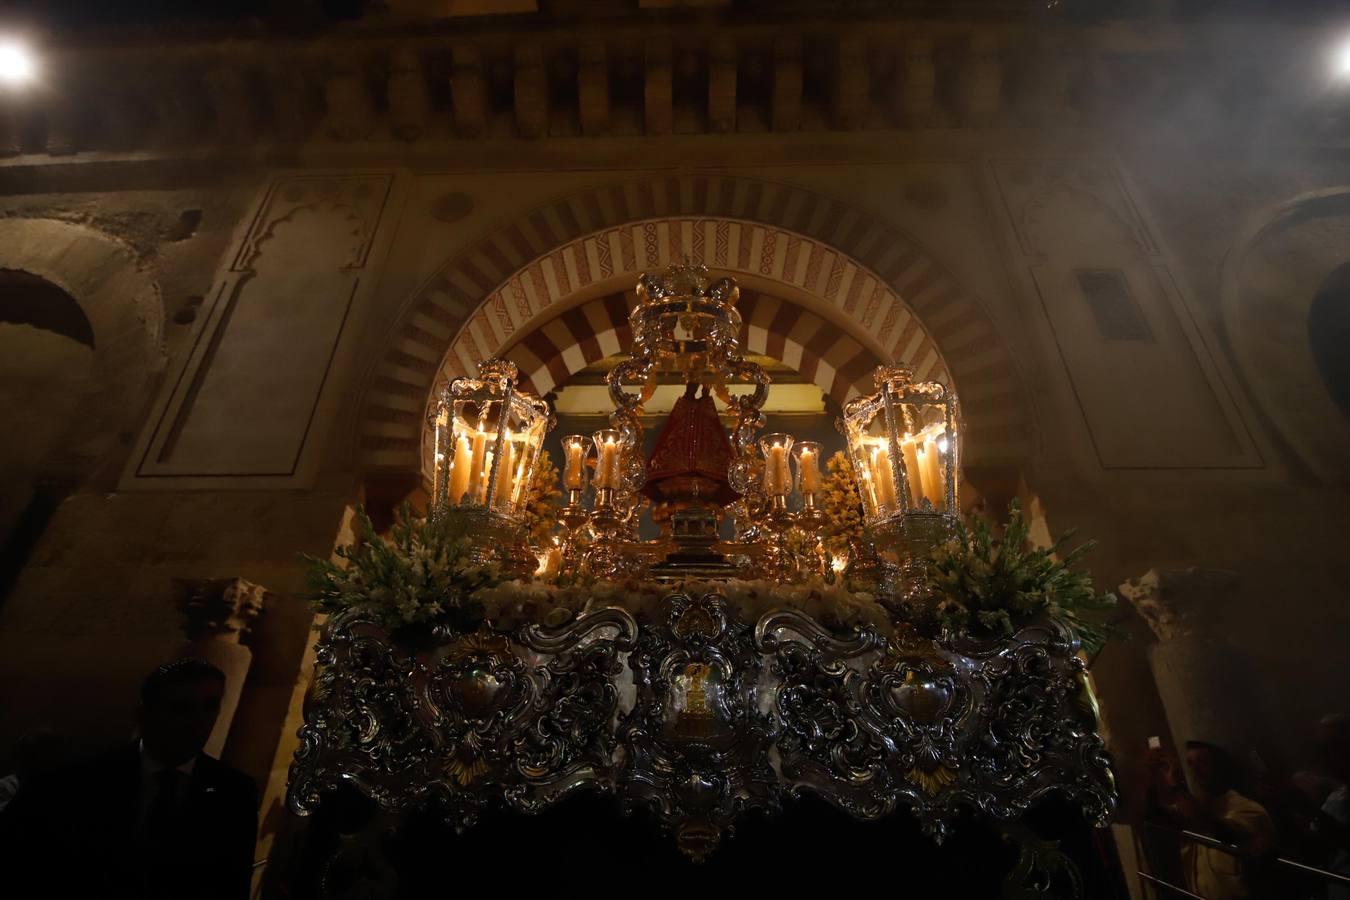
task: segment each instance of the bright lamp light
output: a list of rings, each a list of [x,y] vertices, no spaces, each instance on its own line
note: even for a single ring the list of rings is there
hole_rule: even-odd
[[[1345,39],[1334,52],[1332,62],[1333,71],[1337,79],[1350,80],[1350,39]]]
[[[36,62],[30,50],[22,44],[14,41],[0,41],[0,84],[11,86],[20,86],[32,81],[36,73]]]

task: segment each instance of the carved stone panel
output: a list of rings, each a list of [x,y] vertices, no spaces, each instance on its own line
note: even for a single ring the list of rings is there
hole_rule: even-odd
[[[137,464],[136,478],[193,477],[296,477],[304,448],[314,431],[321,395],[336,376],[334,359],[359,295],[369,282],[368,259],[393,183],[388,174],[289,177],[274,182],[209,304],[184,368],[171,380]]]
[[[1260,468],[1263,464],[1229,386],[1201,323],[1186,306],[1183,287],[1152,236],[1125,183],[1111,163],[1093,159],[1009,160],[994,164],[994,176],[1029,292],[1042,313],[1086,427],[1089,445],[1099,464],[1105,469],[1163,469]]]

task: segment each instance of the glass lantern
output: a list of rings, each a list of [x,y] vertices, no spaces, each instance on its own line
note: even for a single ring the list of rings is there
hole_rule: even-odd
[[[516,521],[521,517],[543,442],[552,417],[545,401],[517,390],[519,374],[516,366],[507,360],[493,359],[479,363],[479,376],[458,378],[447,387],[431,420],[435,430],[435,467],[433,471],[433,502],[436,509],[458,508],[475,509]]]
[[[874,374],[877,393],[852,400],[845,406],[843,425],[864,508],[864,520],[870,526],[904,517],[933,517],[954,518],[958,512],[959,445],[958,406],[954,393],[940,382],[914,382],[911,368],[882,366]]]

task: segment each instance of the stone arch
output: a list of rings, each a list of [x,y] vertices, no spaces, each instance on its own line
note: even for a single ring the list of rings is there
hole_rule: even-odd
[[[962,396],[971,450],[967,458],[982,463],[1022,460],[1030,452],[1030,415],[1009,354],[979,304],[915,242],[886,221],[865,211],[793,186],[736,177],[692,175],[610,185],[571,195],[536,209],[499,230],[443,266],[411,300],[366,393],[360,428],[360,457],[366,470],[408,471],[418,466],[425,403],[436,380],[468,371],[473,361],[495,352],[576,299],[630,287],[638,275],[687,256],[721,273],[746,274],[800,296],[814,297],[833,323],[843,322],[884,361],[938,359]]]
[[[132,249],[106,234],[84,226],[56,220],[11,218],[0,220],[0,268],[22,271],[51,283],[75,300],[92,328],[95,393],[85,405],[88,415],[81,430],[91,435],[114,433],[129,426],[139,413],[147,396],[149,380],[164,368],[165,358],[162,343],[162,306],[158,285],[139,265]]]
[[[1335,271],[1350,261],[1350,188],[1339,188],[1300,195],[1259,214],[1241,234],[1225,260],[1221,284],[1223,322],[1242,376],[1266,414],[1304,464],[1327,480],[1350,480],[1350,423],[1340,410],[1319,370],[1310,343],[1308,324],[1313,301]]]

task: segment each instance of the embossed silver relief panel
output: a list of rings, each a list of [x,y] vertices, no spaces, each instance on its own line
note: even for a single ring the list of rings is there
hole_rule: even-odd
[[[841,638],[798,610],[774,610],[753,623],[740,620],[722,596],[677,594],[667,597],[665,620],[640,622],[619,608],[593,611],[560,628],[527,627],[509,636],[488,631],[441,638],[437,646],[412,650],[364,619],[349,616],[332,619],[318,648],[319,671],[291,773],[289,807],[301,816],[315,811],[322,793],[347,781],[389,811],[403,811],[438,798],[457,825],[470,826],[487,803],[535,813],[582,789],[612,793],[629,809],[648,809],[695,860],[707,856],[748,810],[776,811],[787,798],[812,791],[854,817],[872,820],[909,806],[927,832],[940,841],[963,806],[1007,822],[1048,792],[1060,791],[1080,807],[1088,821],[1105,824],[1117,800],[1103,742],[1097,733],[1082,667],[1069,634],[1052,622],[1027,628],[1008,640],[985,643],[933,641],[912,635],[886,640],[869,631]]]

